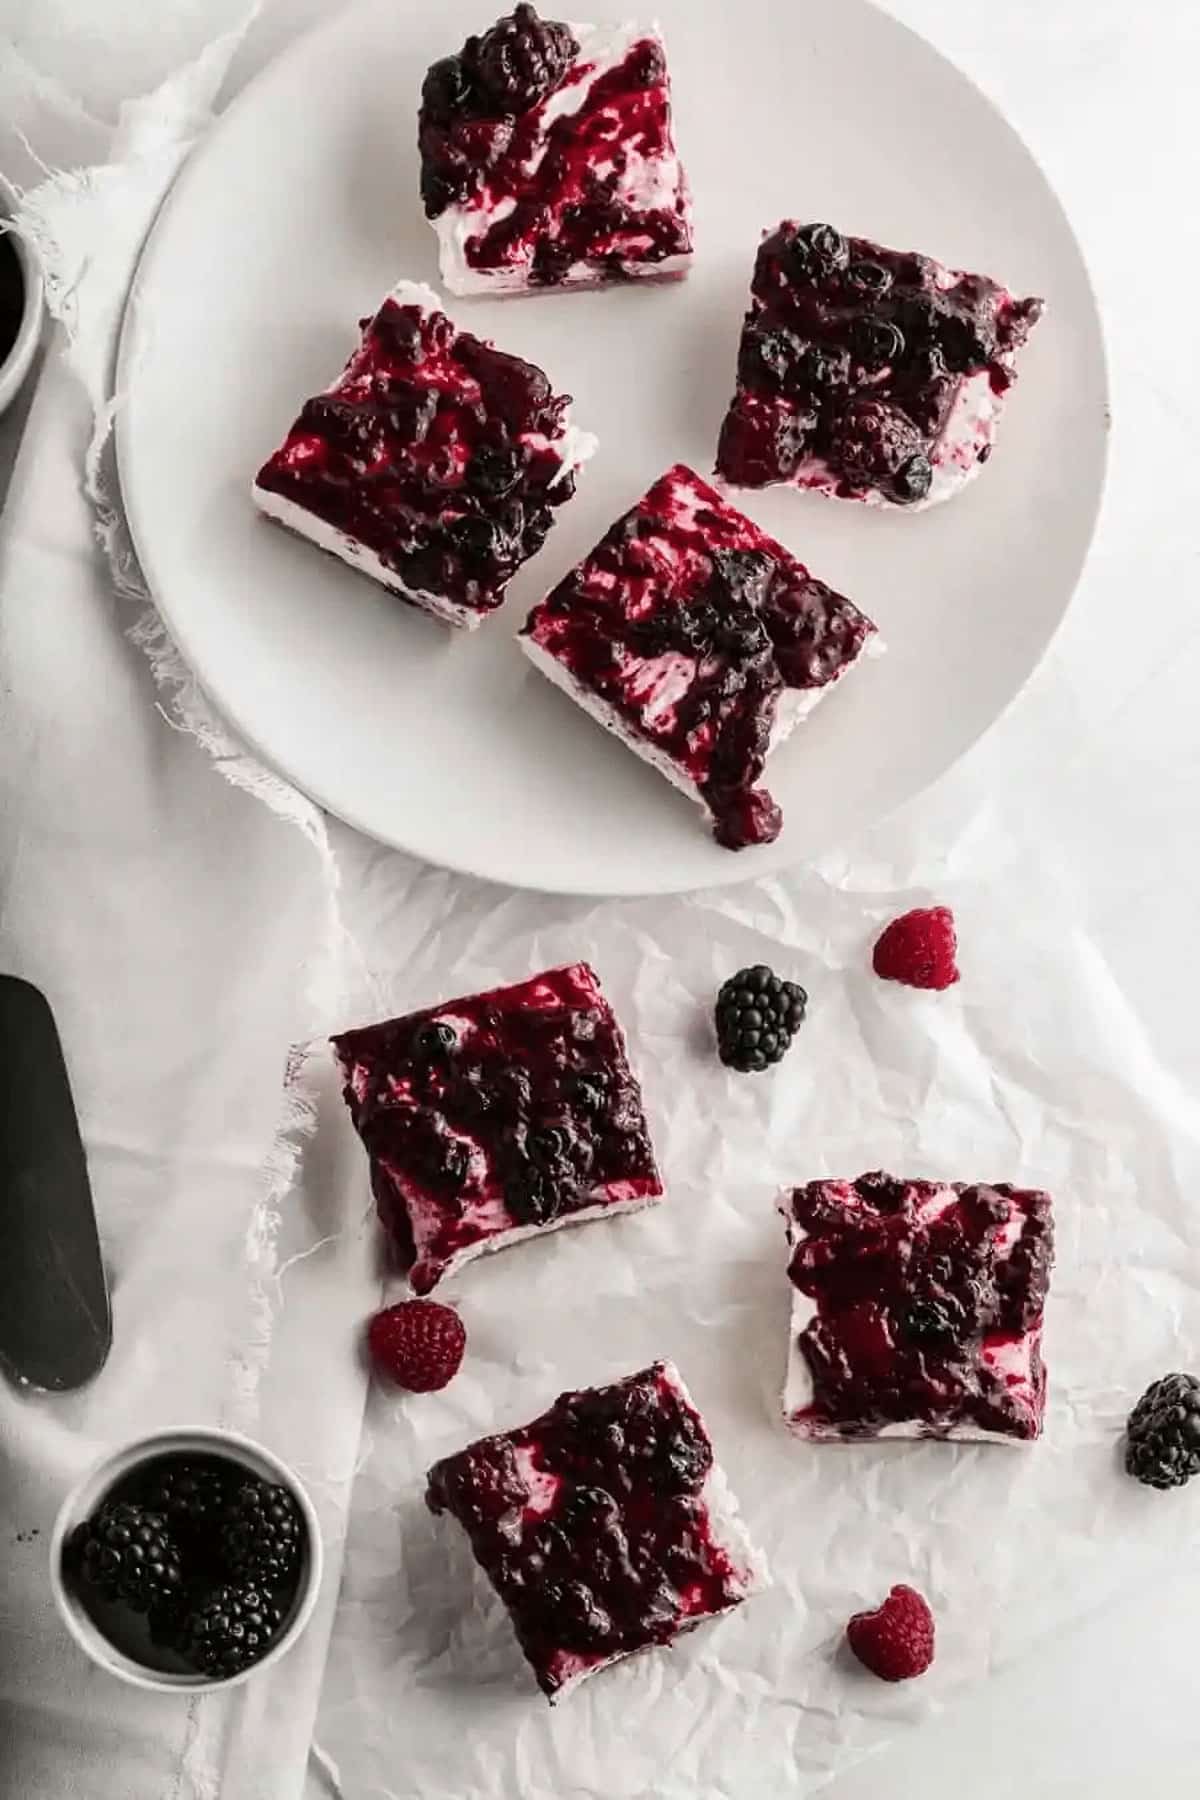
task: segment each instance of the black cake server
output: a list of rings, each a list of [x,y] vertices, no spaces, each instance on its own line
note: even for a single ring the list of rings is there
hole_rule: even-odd
[[[18,978],[0,975],[0,1369],[16,1382],[55,1392],[76,1388],[92,1378],[104,1364],[111,1342],[111,1315],[85,1156],[59,1036],[49,1005],[39,989]]]

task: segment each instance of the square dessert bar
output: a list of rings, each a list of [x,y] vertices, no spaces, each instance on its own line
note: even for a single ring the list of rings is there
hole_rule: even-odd
[[[363,327],[362,343],[331,388],[306,403],[282,445],[261,469],[252,488],[255,504],[269,516],[367,574],[407,601],[453,626],[475,627],[502,602],[508,580],[544,543],[556,508],[572,496],[576,469],[595,449],[595,439],[570,425],[568,396],[555,396],[543,371],[454,326],[427,287],[402,281]]]
[[[919,508],[949,498],[972,478],[990,455],[1002,401],[1016,378],[1016,357],[1044,308],[1038,298],[1019,299],[985,276],[951,270],[923,255],[893,251],[825,225],[784,222],[760,243],[740,345],[736,392],[721,430],[716,469],[732,485],[755,488],[781,482],[864,503]]]
[[[519,984],[452,1001],[390,1021],[345,1033],[332,1040],[345,1078],[344,1098],[369,1156],[372,1186],[381,1221],[395,1244],[418,1295],[480,1254],[558,1227],[635,1210],[660,1199],[662,1191],[636,1078],[629,1065],[621,1030],[590,966],[578,964],[545,972]]]
[[[853,603],[811,576],[802,564],[684,465],[669,470],[531,614],[522,632],[521,646],[537,667],[623,742],[708,811],[717,841],[731,850],[775,839],[783,816],[769,793],[758,785],[768,754],[856,662],[874,636],[875,626]]]
[[[692,253],[691,201],[673,139],[670,91],[662,41],[656,27],[571,25],[540,19],[532,5],[522,5],[429,69],[423,86],[419,120],[422,199],[439,238],[442,279],[453,294],[514,294],[546,288],[592,286],[617,279],[678,277],[686,273]]]
[[[930,1437],[1007,1441],[1036,1439],[1042,1428],[1047,1378],[1041,1356],[1043,1314],[1053,1257],[1052,1207],[1047,1193],[1008,1186],[904,1180],[877,1171],[852,1181],[818,1180],[785,1194],[780,1202],[792,1251],[789,1273],[794,1295],[784,1412],[789,1427],[801,1437],[822,1440]]]
[[[672,1363],[660,1362],[612,1385],[563,1394],[546,1413],[524,1428],[483,1439],[434,1465],[428,1474],[427,1503],[434,1513],[449,1512],[466,1531],[477,1561],[504,1603],[539,1685],[553,1702],[593,1673],[636,1652],[672,1642],[682,1631],[729,1610],[769,1583],[765,1563],[748,1538],[696,1407]]]

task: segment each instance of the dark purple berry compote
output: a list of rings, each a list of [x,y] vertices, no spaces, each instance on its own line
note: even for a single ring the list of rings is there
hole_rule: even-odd
[[[691,196],[674,146],[669,82],[662,40],[655,27],[567,25],[539,18],[533,6],[524,4],[430,68],[423,85],[419,118],[422,199],[439,237],[442,278],[452,293],[519,293],[549,287],[576,287],[638,277],[667,278],[686,274],[692,250]]]
[[[794,1289],[789,1366],[784,1403],[786,1422],[798,1435],[812,1439],[857,1441],[885,1437],[1033,1440],[1041,1433],[1047,1385],[1041,1353],[1043,1315],[1053,1257],[1052,1205],[1047,1193],[1009,1186],[906,1180],[875,1171],[853,1181],[819,1180],[795,1189],[780,1199],[792,1252],[788,1273]]]
[[[775,839],[783,814],[760,782],[767,755],[860,656],[876,628],[850,601],[810,575],[803,565],[684,465],[670,469],[530,615],[519,642],[538,668],[637,753],[708,810],[718,842],[731,850]]]
[[[611,1385],[562,1394],[547,1412],[524,1428],[482,1439],[434,1465],[428,1474],[427,1503],[434,1513],[450,1512],[467,1534],[476,1559],[509,1612],[519,1641],[542,1689],[552,1701],[598,1669],[637,1651],[668,1644],[684,1630],[733,1607],[767,1583],[765,1566],[747,1537],[714,1456],[708,1432],[673,1364],[661,1362]]]
[[[590,966],[576,963],[524,981],[339,1035],[333,1041],[345,1080],[344,1094],[354,1124],[367,1150],[378,1212],[418,1294],[428,1293],[443,1276],[477,1256],[538,1231],[646,1206],[663,1194],[637,1080],[630,1067],[620,1028]]]
[[[507,582],[546,540],[556,509],[573,495],[576,469],[594,449],[594,440],[569,424],[570,396],[556,395],[542,370],[453,325],[428,288],[402,282],[364,326],[361,344],[332,388],[307,401],[281,447],[259,471],[252,494],[261,511],[369,574],[399,596],[452,625],[474,627],[503,602]]]
[[[845,237],[830,225],[784,222],[765,236],[759,248],[739,351],[736,392],[721,429],[717,472],[731,484],[754,489],[781,482],[847,499],[913,508],[949,498],[989,457],[1002,401],[1016,377],[1016,358],[1044,307],[1038,298],[1019,299],[985,276],[952,270],[921,254],[891,251],[864,238]]]

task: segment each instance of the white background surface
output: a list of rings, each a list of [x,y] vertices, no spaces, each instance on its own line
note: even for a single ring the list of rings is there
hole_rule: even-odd
[[[1195,811],[1200,768],[1193,430],[1199,397],[1194,339],[1180,297],[1199,268],[1192,205],[1198,19],[1184,6],[908,3],[893,8],[965,65],[1028,136],[1058,187],[1090,257],[1110,332],[1116,421],[1110,503],[1078,603],[1049,664],[1017,709],[953,777],[870,842],[848,848],[840,873],[850,886],[906,895],[908,884],[962,880],[1018,919],[1029,894],[1022,865],[1051,864],[1076,942],[1129,1044],[1129,1069],[1179,1100],[1197,1086],[1195,921],[1200,890]],[[160,723],[145,668],[117,633],[115,603],[104,610],[77,583],[87,535],[73,464],[87,432],[67,387],[42,394],[8,518],[23,528],[6,546],[3,595],[7,651],[38,689],[20,694],[21,759],[5,744],[2,953],[53,993],[72,1059],[113,1264],[132,1263],[165,1192],[200,1217],[227,1208],[230,1250],[275,1118],[279,1044],[306,1027],[297,968],[322,919],[301,839],[216,780],[200,752]],[[1187,1557],[1134,1593],[1099,1593],[1093,1618],[966,1693],[830,1791],[840,1798],[1099,1796],[1173,1794],[1195,1764],[1194,1627],[1200,1587]],[[90,1450],[76,1412],[0,1398],[0,1434],[23,1451],[20,1472],[6,1478],[4,1548],[14,1609],[4,1621],[2,1744],[23,1800],[60,1800],[79,1754],[102,1755],[122,1800],[166,1794],[143,1747],[150,1721],[107,1684],[97,1690],[41,1628],[35,1551],[15,1540]],[[138,33],[123,65],[117,8],[40,1],[10,22],[103,113],[213,29],[215,8],[192,6],[166,50]],[[204,1334],[207,1284],[197,1278],[184,1323],[125,1341],[105,1378],[105,1413],[92,1441],[206,1404],[194,1346]],[[382,859],[346,843],[354,903],[386,925],[393,966],[436,944],[452,891],[437,875],[410,881],[403,914],[388,916]],[[260,1735],[235,1744],[221,1796],[266,1795]],[[1103,1144],[1110,1101],[1080,1076],[1069,1095]],[[462,904],[480,934],[514,928],[513,904]],[[90,50],[61,42],[67,18],[92,20]],[[559,915],[550,903],[523,916],[534,937]],[[1168,1151],[1146,1187],[1181,1179]],[[118,1283],[118,1319],[140,1299]],[[332,1790],[314,1773],[312,1797]],[[402,1766],[388,1786],[405,1794]]]

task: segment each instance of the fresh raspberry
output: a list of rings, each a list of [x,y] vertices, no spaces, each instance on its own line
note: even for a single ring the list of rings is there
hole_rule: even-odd
[[[874,1674],[884,1680],[895,1682],[919,1676],[931,1665],[934,1657],[935,1624],[931,1610],[922,1595],[911,1587],[901,1584],[893,1586],[885,1602],[877,1610],[853,1614],[846,1628],[847,1639],[855,1655]]]
[[[368,1327],[368,1345],[375,1370],[400,1386],[415,1393],[443,1389],[457,1373],[464,1355],[466,1331],[455,1310],[428,1300],[412,1300],[395,1305],[375,1314]]]
[[[877,976],[921,989],[943,990],[960,979],[956,962],[957,940],[952,912],[944,906],[910,911],[890,922],[874,945],[873,966]]]

